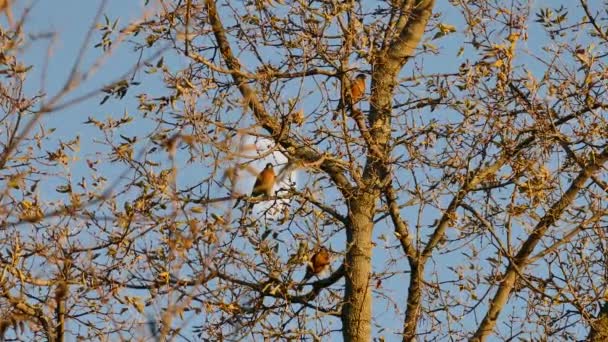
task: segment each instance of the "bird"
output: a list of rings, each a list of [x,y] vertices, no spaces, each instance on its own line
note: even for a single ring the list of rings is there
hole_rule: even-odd
[[[347,105],[351,106],[359,102],[363,97],[365,93],[365,82],[368,76],[364,74],[358,74],[353,81],[351,79],[349,91],[346,93],[346,97],[350,100],[347,100]],[[344,107],[344,103],[342,99],[341,99],[334,113],[332,120],[336,120],[339,111]]]
[[[276,177],[272,164],[268,163],[262,171],[258,174],[252,191],[250,197],[254,197],[265,196],[269,197],[272,196],[272,191],[275,183]],[[255,203],[250,203],[248,207],[248,211],[252,209]]]
[[[308,263],[306,273],[303,279],[301,280],[299,288],[301,290],[304,285],[304,283],[314,276],[314,275],[318,275],[327,269],[330,264],[330,253],[325,247],[321,247],[310,259]]]

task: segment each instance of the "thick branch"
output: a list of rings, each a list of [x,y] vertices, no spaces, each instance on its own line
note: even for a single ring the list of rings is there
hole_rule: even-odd
[[[305,304],[317,297],[321,290],[330,286],[331,286],[341,279],[344,275],[344,265],[341,265],[336,271],[326,278],[313,282],[312,285],[313,289],[306,294],[294,296],[282,291],[275,292],[270,287],[263,283],[255,283],[235,278],[229,275],[217,272],[217,277],[226,281],[243,286],[247,287],[262,294],[260,295],[283,299],[291,303]]]
[[[231,73],[232,77],[249,108],[253,111],[254,116],[258,123],[272,135],[276,142],[283,146],[287,153],[308,163],[316,161],[325,158],[319,167],[329,175],[341,191],[346,192],[350,192],[351,187],[348,179],[344,176],[342,167],[336,163],[322,155],[310,147],[302,145],[285,136],[285,129],[277,120],[267,113],[264,107],[259,101],[254,91],[247,83],[249,80],[240,73],[241,67],[240,63],[233,53],[225,33],[225,30],[217,12],[216,4],[214,0],[205,0],[209,22],[210,23],[222,56],[229,70],[235,71]]]
[[[400,31],[399,36],[393,40],[388,51],[389,60],[396,62],[405,64],[408,58],[412,56],[414,51],[422,37],[423,36],[428,19],[431,16],[435,1],[433,0],[418,0],[410,10],[409,6],[406,6],[401,14],[403,18],[407,18],[407,20]]]
[[[427,23],[432,13],[435,1],[433,0],[417,0],[413,6],[409,5],[410,1],[402,4],[403,8],[395,9],[401,11],[399,21],[403,23],[403,27],[398,34],[388,45],[388,49],[379,55],[374,62],[374,71],[372,75],[372,91],[370,117],[369,116],[370,125],[374,131],[378,131],[382,130],[382,136],[378,140],[380,144],[385,144],[390,134],[389,128],[390,124],[389,120],[392,108],[393,91],[396,84],[397,76],[419,43],[423,35]],[[378,137],[378,132],[375,132],[371,134]]]
[[[490,304],[488,311],[473,337],[471,341],[485,341],[492,332],[496,324],[498,316],[507,302],[515,284],[518,268],[522,270],[529,262],[529,257],[534,250],[536,246],[543,237],[547,231],[560,217],[565,210],[574,200],[580,191],[593,174],[599,170],[608,159],[608,147],[594,159],[595,160],[582,170],[565,193],[549,210],[540,220],[530,235],[511,262],[504,275],[503,280]]]
[[[512,157],[512,155],[504,154],[497,162],[490,166],[479,171],[476,175],[466,182],[454,197],[440,219],[437,227],[434,231],[430,239],[427,243],[422,253],[423,263],[431,255],[433,250],[441,240],[446,230],[452,221],[456,210],[466,195],[485,179],[494,174]]]
[[[395,27],[397,34],[392,38],[387,46],[388,50],[384,50],[374,61],[374,70],[372,77],[369,122],[372,140],[364,173],[364,179],[371,187],[382,186],[381,190],[388,186],[388,190],[385,190],[391,216],[401,243],[408,258],[411,270],[407,304],[407,310],[404,321],[403,341],[409,341],[414,340],[421,310],[421,287],[424,276],[424,258],[421,259],[413,245],[404,221],[399,216],[395,195],[390,187],[390,173],[386,166],[391,154],[389,143],[391,136],[391,115],[393,104],[394,90],[397,84],[397,76],[421,40],[434,6],[434,0],[418,0],[416,1],[404,1],[395,5],[394,11],[398,12],[399,17]],[[353,236],[365,236],[360,232],[351,232]],[[362,278],[359,282],[367,280]]]
[[[413,243],[412,238],[409,232],[406,222],[401,218],[397,201],[397,197],[394,189],[390,186],[385,190],[385,195],[387,202],[391,219],[393,223],[396,234],[406,255],[407,255],[408,259],[414,259],[418,257],[418,252],[415,247]]]
[[[599,342],[608,340],[608,302],[606,302],[600,309],[596,319],[591,323],[591,329],[587,339],[587,341],[594,342]]]

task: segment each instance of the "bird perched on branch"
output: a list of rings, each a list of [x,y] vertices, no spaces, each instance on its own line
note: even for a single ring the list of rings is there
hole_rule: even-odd
[[[251,197],[267,196],[268,197],[272,196],[272,191],[275,183],[276,177],[272,164],[268,163],[262,171],[258,175],[251,194]],[[248,211],[252,209],[255,203],[250,203],[248,207]]]
[[[365,93],[365,82],[368,76],[364,74],[358,74],[355,79],[350,81],[350,86],[348,90],[345,95],[346,97],[346,102],[349,107],[359,102],[363,97]],[[332,120],[336,120],[341,109],[344,108],[344,99],[341,99],[334,113]]]
[[[299,289],[302,289],[303,285],[307,281],[315,275],[318,275],[327,269],[330,264],[330,253],[325,247],[321,247],[310,259],[308,263],[306,273],[304,277],[300,283]]]

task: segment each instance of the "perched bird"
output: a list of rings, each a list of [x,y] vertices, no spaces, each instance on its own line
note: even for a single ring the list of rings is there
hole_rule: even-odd
[[[276,177],[272,164],[268,163],[266,166],[258,175],[251,194],[251,197],[267,196],[268,197],[272,196],[272,191],[275,183]],[[250,210],[254,205],[254,203],[250,203],[247,210]]]
[[[263,195],[270,196],[272,195],[272,191],[275,181],[276,176],[272,164],[268,163],[262,171],[258,175],[251,194],[251,197],[257,197]]]
[[[321,247],[310,259],[309,264],[308,262],[306,273],[303,279],[301,280],[299,288],[300,290],[304,285],[304,283],[314,276],[319,274],[326,270],[330,264],[330,253],[325,247]]]
[[[351,98],[352,103],[354,104],[360,101],[363,97],[365,93],[365,82],[367,78],[367,75],[363,74],[358,74],[351,84],[350,92]]]
[[[364,74],[358,74],[353,81],[351,79],[349,91],[346,93],[347,101],[347,105],[353,105],[360,101],[363,97],[365,93],[365,82],[368,76]],[[334,113],[332,120],[336,120],[339,111],[344,107],[344,103],[342,99],[341,99]]]

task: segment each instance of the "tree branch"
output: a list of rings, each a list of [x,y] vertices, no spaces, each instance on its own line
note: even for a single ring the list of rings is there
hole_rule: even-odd
[[[582,170],[565,193],[549,210],[541,219],[537,224],[528,238],[524,243],[505,272],[503,279],[492,301],[490,302],[488,311],[478,328],[471,341],[480,342],[485,341],[492,332],[496,324],[498,316],[507,302],[514,287],[517,275],[517,268],[522,269],[529,263],[529,257],[538,243],[544,236],[547,231],[560,217],[563,212],[574,200],[576,196],[593,174],[599,170],[608,159],[608,147],[602,151],[602,152],[595,160]]]
[[[233,53],[225,33],[225,30],[220,19],[217,10],[215,0],[206,0],[205,2],[208,14],[208,18],[218,45],[222,56],[229,70],[235,71],[231,73],[232,77],[248,106],[253,112],[255,118],[260,125],[271,134],[276,142],[285,148],[286,152],[295,157],[309,163],[325,158],[319,167],[329,175],[341,191],[348,193],[351,189],[350,183],[339,165],[308,146],[304,146],[287,137],[284,129],[278,121],[267,113],[264,107],[258,100],[254,90],[247,83],[248,80],[239,73],[241,69],[241,64]]]

